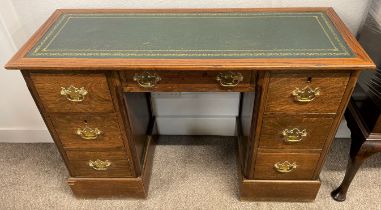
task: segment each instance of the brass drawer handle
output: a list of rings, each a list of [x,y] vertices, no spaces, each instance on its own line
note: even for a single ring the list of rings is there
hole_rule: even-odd
[[[216,80],[219,82],[220,86],[225,87],[236,87],[242,80],[243,82],[243,76],[241,73],[237,72],[232,72],[228,71],[230,72],[222,72],[218,74]]]
[[[161,79],[161,77],[154,73],[152,74],[148,72],[144,72],[142,73],[135,73],[134,77],[133,75],[133,80],[137,82],[139,86],[143,87],[144,88],[151,88],[156,86],[157,84]]]
[[[71,87],[65,88],[66,87],[61,87],[61,92],[59,93],[63,96],[66,96],[66,99],[73,102],[82,102],[85,98],[85,97],[88,93],[88,92],[84,87],[78,88],[77,88],[72,85],[69,86]]]
[[[108,169],[108,168],[111,164],[111,162],[107,160],[103,161],[98,159],[94,161],[90,160],[89,159],[88,165],[95,170],[100,171],[104,171]]]
[[[294,129],[284,129],[282,132],[283,138],[284,136],[284,141],[287,143],[294,143],[302,141],[303,137],[305,137],[307,136],[307,132],[306,129],[301,130],[297,128],[292,128]]]
[[[307,86],[302,89],[297,88],[293,91],[292,92],[292,96],[294,96],[294,100],[298,102],[305,103],[307,103],[313,101],[316,97],[320,95],[320,89],[318,88],[314,88],[314,89],[309,86]]]
[[[83,128],[79,128],[76,130],[76,134],[82,138],[82,139],[87,140],[93,140],[98,138],[98,136],[102,134],[102,131],[97,128],[92,128],[88,127],[87,122]]]
[[[282,162],[284,163],[278,162],[274,164],[274,168],[277,172],[282,173],[288,173],[294,170],[297,166],[295,162],[291,164],[290,162],[286,161]]]

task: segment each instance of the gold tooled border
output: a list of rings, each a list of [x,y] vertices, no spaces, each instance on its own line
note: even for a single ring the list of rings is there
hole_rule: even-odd
[[[53,56],[121,56],[148,56],[152,57],[159,56],[184,57],[191,57],[198,56],[202,57],[219,56],[256,56],[254,57],[263,56],[328,56],[349,55],[348,48],[344,46],[341,39],[339,38],[323,12],[317,13],[186,13],[187,17],[180,16],[186,14],[167,13],[159,13],[141,14],[137,13],[117,14],[64,14],[40,43],[31,54],[34,56],[38,55]],[[191,18],[195,17],[200,18],[214,18],[219,17],[238,18],[277,17],[313,17],[317,21],[325,35],[333,47],[328,49],[285,49],[263,50],[218,50],[214,49],[186,50],[171,49],[163,50],[118,50],[96,49],[69,49],[62,50],[58,49],[47,49],[60,33],[69,21],[73,18],[120,18],[137,17],[142,18],[170,18]],[[320,16],[343,52],[338,52],[339,50],[332,40],[325,28],[316,15],[320,15]],[[125,53],[126,52],[202,52],[204,53]],[[214,52],[212,51],[221,52],[243,52],[241,53],[205,53],[206,52]],[[312,51],[336,51],[334,52],[310,52]],[[48,42],[44,48],[41,47],[48,41]],[[57,29],[60,24],[62,26],[57,30]],[[66,22],[62,23],[66,18]],[[310,14],[316,14],[313,16]]]

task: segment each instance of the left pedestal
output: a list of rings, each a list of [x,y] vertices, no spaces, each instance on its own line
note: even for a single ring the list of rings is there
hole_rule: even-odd
[[[79,197],[118,197],[125,196],[139,198],[145,198],[147,194],[154,149],[154,139],[148,134],[152,121],[148,98],[144,94],[127,96],[123,93],[118,73],[114,72],[65,72],[56,73],[29,71],[23,73],[27,85],[56,144],[69,171],[70,176],[68,182],[74,194]],[[134,109],[139,107],[139,119],[135,114]]]

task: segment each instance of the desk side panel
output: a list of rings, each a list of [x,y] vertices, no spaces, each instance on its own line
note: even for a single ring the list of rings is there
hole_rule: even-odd
[[[30,75],[30,71],[21,71],[22,74],[29,90],[40,113],[49,131],[52,138],[55,143],[60,154],[63,159],[67,169],[68,169],[70,175],[73,174],[73,169],[68,163],[68,158],[66,155],[65,151],[61,142],[58,137],[58,135],[55,130],[52,122],[46,111],[43,106],[40,98],[34,85]]]

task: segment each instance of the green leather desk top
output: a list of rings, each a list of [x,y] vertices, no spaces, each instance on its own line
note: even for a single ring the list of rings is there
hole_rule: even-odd
[[[25,56],[31,58],[155,58],[159,59],[166,58],[207,59],[240,58],[351,58],[355,55],[347,45],[330,20],[324,12],[250,12],[216,13],[98,13],[90,14],[86,13],[62,14],[59,18]]]

